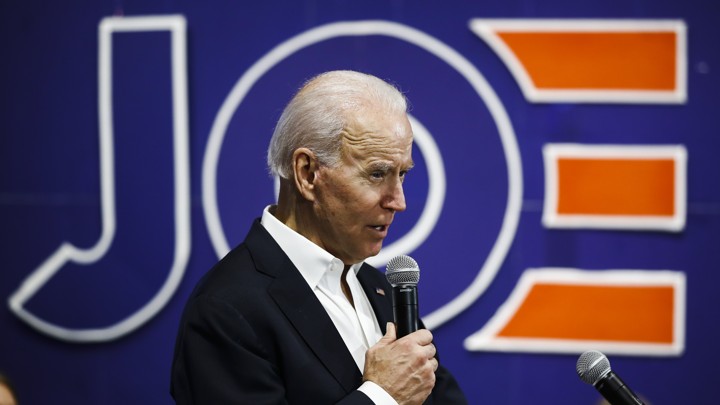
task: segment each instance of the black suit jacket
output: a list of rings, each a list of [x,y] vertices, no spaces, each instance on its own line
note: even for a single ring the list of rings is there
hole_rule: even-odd
[[[300,273],[257,219],[243,243],[229,253],[199,282],[188,301],[181,320],[172,368],[171,393],[178,404],[372,404],[367,396],[356,390],[362,383],[362,376],[333,323]],[[363,265],[357,275],[374,311],[384,334],[386,322],[392,321],[391,287],[381,273],[369,265]],[[465,399],[453,377],[441,365],[436,373],[437,381],[434,391],[426,403],[444,404],[465,403]],[[385,292],[384,296],[378,293],[378,288]]]

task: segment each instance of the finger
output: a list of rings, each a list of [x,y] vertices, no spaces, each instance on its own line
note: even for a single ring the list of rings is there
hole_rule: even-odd
[[[433,338],[432,334],[429,330],[425,329],[420,329],[408,335],[412,337],[417,344],[422,346],[426,346],[432,343]]]
[[[390,322],[387,322],[386,327],[386,331],[385,335],[381,338],[380,342],[384,342],[384,343],[388,344],[396,340],[396,329],[394,323]]]
[[[430,359],[434,358],[437,352],[437,350],[433,343],[431,343],[427,346],[428,350],[427,358]]]

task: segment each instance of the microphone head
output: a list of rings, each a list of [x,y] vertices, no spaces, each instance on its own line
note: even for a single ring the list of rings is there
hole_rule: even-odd
[[[606,356],[602,352],[591,350],[593,351],[587,351],[580,356],[577,361],[576,368],[578,375],[585,383],[593,385],[597,384],[602,379],[611,371],[610,363]]]
[[[388,281],[393,287],[402,286],[416,286],[419,280],[419,267],[416,261],[409,256],[405,255],[399,255],[389,261],[386,266],[386,277]]]

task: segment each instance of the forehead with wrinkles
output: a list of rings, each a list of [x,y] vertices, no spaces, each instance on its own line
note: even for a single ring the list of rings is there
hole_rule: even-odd
[[[412,146],[412,133],[407,118],[405,114],[391,114],[375,109],[366,109],[350,116],[342,133],[343,149],[347,152],[369,152],[373,150],[386,150],[390,153],[401,153]]]

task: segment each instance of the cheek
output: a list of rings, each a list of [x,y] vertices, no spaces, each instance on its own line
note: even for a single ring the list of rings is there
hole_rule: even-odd
[[[373,206],[371,192],[360,192],[357,190],[342,190],[344,191],[333,195],[332,202],[328,201],[328,215],[331,215],[330,221],[343,228],[347,231],[353,232],[364,227],[369,218],[374,214]]]
[[[369,184],[366,184],[351,175],[343,173],[345,175],[333,175],[325,177],[325,181],[322,188],[321,199],[322,208],[327,209],[326,215],[333,218],[331,219],[346,221],[351,223],[360,216],[368,214],[375,206],[379,206],[379,194],[377,188]]]
[[[353,222],[353,218],[358,216],[363,210],[360,206],[358,198],[362,198],[361,195],[353,193],[352,190],[345,185],[340,185],[336,184],[335,187],[326,190],[321,197],[318,202],[319,215],[326,217],[330,224],[345,226],[349,225]]]
[[[348,193],[344,194],[344,201],[346,205],[346,209],[360,215],[372,213],[375,207],[379,206],[378,194],[371,188],[359,188],[357,189],[349,190]]]
[[[333,186],[328,196],[329,200],[333,200],[334,203],[348,209],[358,209],[362,207],[366,207],[374,197],[374,191],[369,187],[356,184],[350,181],[339,181],[333,182]]]

